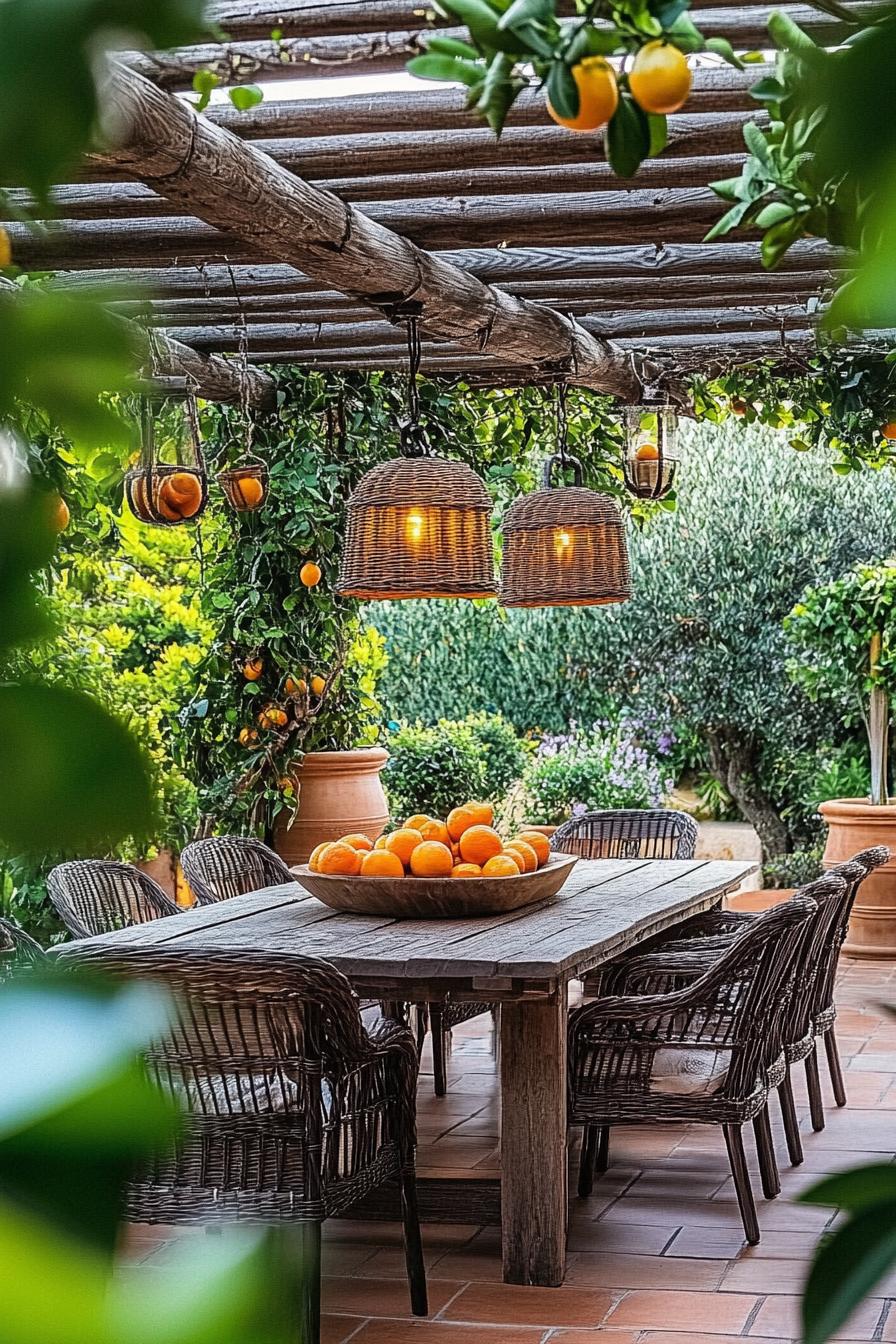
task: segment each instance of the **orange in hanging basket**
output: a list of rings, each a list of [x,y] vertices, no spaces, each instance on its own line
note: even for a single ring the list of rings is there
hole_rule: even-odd
[[[269,483],[267,470],[260,464],[250,464],[245,466],[218,473],[217,480],[232,509],[237,512],[252,512],[262,507],[267,499]]]
[[[130,470],[125,477],[125,492],[130,511],[141,521],[158,526],[172,526],[198,519],[204,511],[208,500],[207,478],[204,471],[180,465],[152,464]]]

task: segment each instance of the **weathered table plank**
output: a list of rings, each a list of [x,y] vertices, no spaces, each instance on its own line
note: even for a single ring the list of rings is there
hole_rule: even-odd
[[[171,945],[197,952],[237,951],[256,958],[312,955],[327,959],[345,973],[363,994],[412,1002],[445,996],[494,998],[502,1001],[502,1217],[505,1277],[509,1282],[554,1285],[562,1282],[565,1267],[566,1193],[565,1023],[568,982],[665,929],[707,909],[754,871],[755,865],[733,862],[693,861],[581,860],[559,896],[528,909],[476,920],[405,921],[332,912],[296,884],[277,887],[176,916],[65,946],[59,955],[76,961],[81,949],[97,952]]]

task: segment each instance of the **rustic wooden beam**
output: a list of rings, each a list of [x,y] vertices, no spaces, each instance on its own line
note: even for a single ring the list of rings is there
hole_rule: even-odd
[[[248,246],[275,255],[393,319],[414,312],[426,337],[448,340],[462,348],[568,373],[579,384],[634,400],[654,378],[654,370],[552,310],[507,295],[420,248],[332,194],[318,190],[224,130],[200,119],[191,108],[119,65],[112,66],[106,96],[117,126],[129,128],[104,156],[124,166],[138,179],[163,191],[168,199],[232,233]]]
[[[402,70],[411,57],[424,52],[430,28],[419,26],[419,15],[413,27],[343,34],[327,30],[313,35],[198,45],[161,53],[127,53],[130,67],[170,92],[190,89],[197,70],[211,70],[223,85],[345,74],[362,75]],[[764,49],[770,45],[767,26],[770,9],[764,5],[700,8],[698,23],[705,37],[726,36],[738,50]],[[777,6],[823,45],[838,45],[851,33],[848,26],[805,3]],[[886,0],[857,3],[847,0],[845,7],[859,15],[879,16],[887,10]],[[442,35],[466,38],[466,27],[445,27]]]
[[[612,298],[618,285],[628,281],[653,283],[662,278],[662,293],[669,282],[723,275],[732,283],[743,277],[750,281],[770,279],[770,274],[762,267],[758,243],[743,241],[719,243],[565,248],[458,249],[438,254],[442,260],[489,283],[516,288],[524,285],[557,287],[558,294],[566,293],[566,287],[598,282],[593,290]],[[286,264],[197,265],[186,262],[182,267],[97,269],[89,272],[60,273],[49,283],[62,289],[103,288],[164,299],[230,297],[236,292],[242,295],[340,296],[347,303],[353,302],[336,290],[321,290],[319,283]],[[847,262],[846,254],[815,238],[798,241],[787,253],[785,264],[788,276],[806,273],[834,274]],[[536,297],[547,290],[532,290]]]
[[[216,402],[246,404],[258,410],[272,410],[276,403],[276,387],[271,376],[253,365],[243,367],[212,353],[198,351],[186,344],[176,335],[160,330],[154,330],[151,336],[140,325],[116,314],[124,338],[133,350],[135,358],[143,362],[143,373],[188,378],[194,385],[200,398]],[[0,300],[8,302],[21,300],[21,288],[0,275]]]
[[[335,227],[340,217],[349,215],[356,223],[343,222],[351,241],[361,233],[400,237],[406,265],[425,247],[427,258],[440,249],[537,245],[559,247],[618,242],[621,237],[636,245],[700,241],[720,216],[724,206],[709,188],[621,190],[439,199],[419,198],[396,202],[362,202],[363,211],[303,182],[302,189],[328,202],[329,223]],[[31,269],[77,269],[115,259],[121,265],[181,264],[221,261],[267,260],[288,255],[301,257],[301,240],[292,245],[277,230],[264,228],[264,217],[246,218],[248,212],[233,199],[226,201],[207,192],[212,205],[199,203],[190,187],[165,181],[165,197],[210,219],[213,214],[228,233],[197,220],[192,214],[121,220],[58,220],[49,223],[40,235],[25,226],[11,224],[8,228],[19,263]],[[243,152],[259,158],[285,182],[300,181],[244,144]],[[337,266],[340,276],[351,284],[352,277],[345,266]],[[341,234],[330,239],[330,249],[338,245]]]

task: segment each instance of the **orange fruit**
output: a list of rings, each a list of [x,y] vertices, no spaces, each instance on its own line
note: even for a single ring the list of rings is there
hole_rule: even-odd
[[[497,832],[487,825],[475,825],[463,833],[459,841],[461,855],[464,861],[485,864],[487,860],[501,853],[503,849],[503,842]]]
[[[514,839],[524,841],[535,851],[540,867],[549,861],[551,851],[549,839],[541,833],[529,830],[524,830]]]
[[[262,501],[264,497],[264,487],[262,481],[255,477],[248,476],[234,478],[232,488],[240,499],[247,510],[255,509]]]
[[[315,587],[320,581],[322,577],[322,572],[319,566],[315,562],[308,561],[301,567],[299,575],[300,580],[303,585],[309,588]]]
[[[454,866],[453,857],[449,848],[439,841],[425,841],[413,849],[410,858],[410,870],[415,877],[437,877],[450,876]]]
[[[406,867],[410,861],[411,855],[416,847],[423,843],[423,837],[417,829],[400,828],[389,835],[386,839],[384,849],[397,855]]]
[[[258,734],[256,730],[245,726],[239,733],[239,741],[242,746],[247,747],[254,745],[258,740]]]
[[[482,877],[514,877],[519,876],[520,870],[512,857],[502,853],[492,857],[482,866]]]
[[[628,78],[629,89],[633,98],[645,112],[653,114],[668,114],[677,111],[686,101],[691,89],[692,75],[685,55],[675,46],[658,39],[647,43],[638,51]]]
[[[202,504],[202,488],[199,478],[193,472],[179,471],[163,478],[159,486],[159,509],[165,517],[171,520],[191,518],[199,512]]]
[[[386,850],[375,850],[363,855],[361,862],[360,875],[366,877],[404,877],[405,872],[403,863],[397,855]]]
[[[290,675],[285,678],[284,687],[285,693],[290,696],[295,696],[304,695],[307,691],[307,683],[302,679],[297,679]]]
[[[0,269],[7,269],[12,263],[12,250],[11,241],[8,233],[4,228],[0,227]]]
[[[527,841],[520,839],[514,839],[505,848],[507,852],[519,853],[524,860],[524,871],[528,873],[537,871],[539,864],[539,859],[535,849],[530,846]]]
[[[640,461],[653,461],[659,459],[659,450],[656,444],[647,442],[639,446],[635,454],[636,459]]]
[[[547,110],[554,121],[570,130],[581,132],[595,131],[609,122],[617,109],[619,96],[615,73],[607,61],[601,56],[588,56],[572,67],[571,73],[579,92],[579,110],[576,116],[569,118],[561,116],[547,100]]]
[[[70,522],[70,511],[66,501],[59,496],[56,496],[51,514],[51,521],[53,529],[56,533],[61,533],[67,528]]]
[[[326,682],[321,676],[314,676],[311,680],[311,689],[314,695],[318,697],[322,696],[326,688]]]
[[[888,440],[896,440],[896,421],[889,421],[881,429],[882,436]]]
[[[288,716],[285,710],[278,706],[273,704],[268,704],[260,712],[258,716],[258,722],[264,728],[270,729],[280,727],[284,727],[288,721]]]
[[[514,864],[518,873],[523,875],[526,871],[526,865],[525,860],[521,854],[515,850],[506,847],[500,857],[505,857],[510,859]]]
[[[374,845],[374,850],[380,851],[385,849],[386,847],[388,837],[385,835],[380,835]]]
[[[476,802],[468,802],[463,805],[464,809],[470,812],[474,818],[474,824],[488,826],[492,826],[494,819],[494,808],[490,803]]]
[[[373,843],[367,835],[362,833],[352,833],[341,838],[340,842],[349,845],[356,850],[368,852],[373,850]]]
[[[322,842],[314,848],[308,860],[308,866],[310,871],[314,872],[318,871],[318,862],[321,855],[329,847],[332,842]]]
[[[319,856],[317,871],[322,874],[333,874],[354,876],[360,872],[362,860],[360,853],[348,845],[337,841],[327,846]]]
[[[405,828],[415,830],[422,831],[422,826],[433,819],[426,814],[414,814],[403,823]]]
[[[452,840],[459,840],[464,831],[477,823],[480,819],[472,805],[463,805],[452,810],[449,814],[447,820],[447,829]]]
[[[479,865],[466,863],[455,864],[451,874],[452,878],[479,878],[482,874],[482,870]]]
[[[259,680],[263,673],[264,669],[264,662],[260,657],[257,657],[247,660],[243,667],[243,676],[245,680],[252,682]]]
[[[448,829],[444,822],[433,819],[429,819],[417,828],[426,841],[437,841],[450,848],[450,837]]]

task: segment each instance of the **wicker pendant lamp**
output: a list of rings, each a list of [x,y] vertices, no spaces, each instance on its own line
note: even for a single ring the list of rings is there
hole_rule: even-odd
[[[623,602],[631,596],[631,581],[627,546],[622,517],[614,498],[583,487],[582,463],[566,451],[566,386],[558,389],[558,452],[545,463],[542,489],[513,502],[504,520],[504,554],[501,601],[505,607],[576,606],[604,605]],[[575,485],[552,486],[555,468],[563,475],[572,468]]]
[[[198,410],[193,386],[184,378],[155,376],[142,387],[141,422],[141,445],[139,465],[129,470],[124,477],[125,496],[130,510],[140,521],[159,527],[174,527],[198,521],[208,503],[208,479],[202,450]],[[163,452],[175,461],[162,461]]]
[[[674,484],[678,463],[674,455],[677,438],[678,417],[676,411],[662,398],[644,400],[641,404],[628,407],[626,413],[626,452],[624,475],[627,488],[637,498],[659,500],[668,496]]]
[[[419,420],[417,376],[421,356],[416,318],[408,322],[410,366],[407,419],[401,428],[401,457],[374,468],[361,479],[349,500],[346,539],[338,588],[340,595],[367,600],[425,598],[480,598],[496,596],[491,524],[492,502],[484,483],[467,465],[434,455]]]

